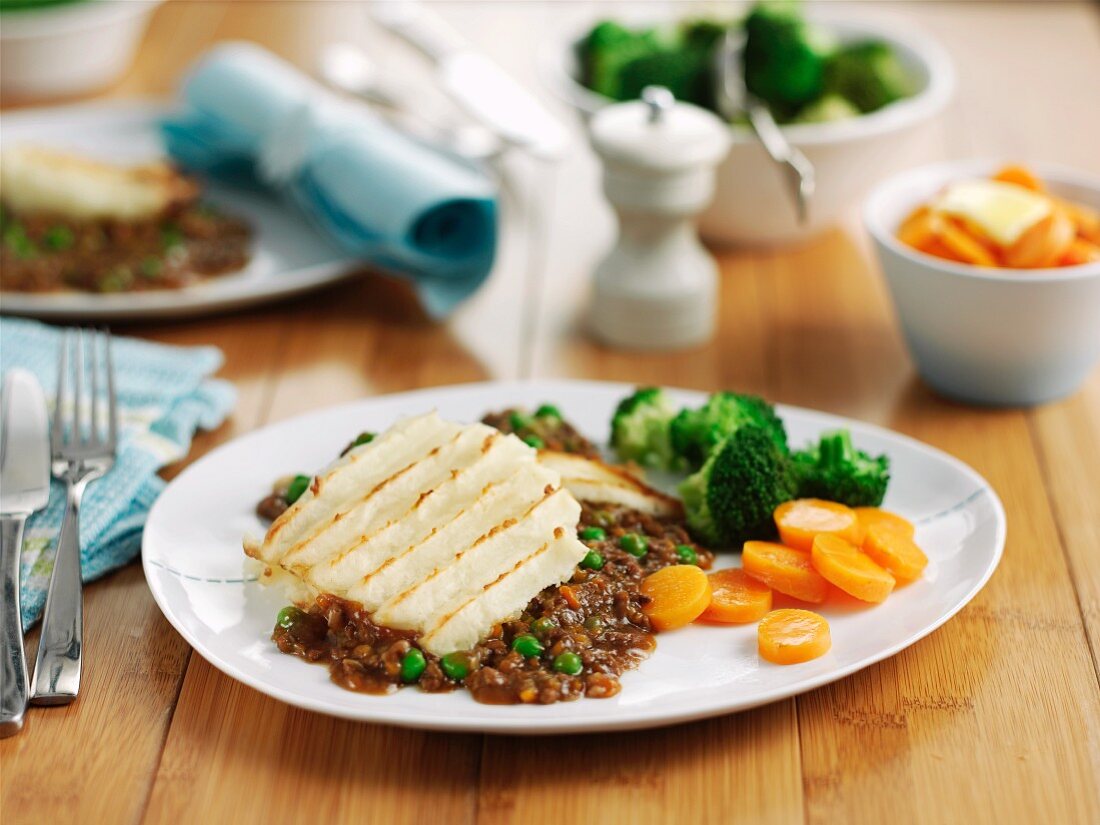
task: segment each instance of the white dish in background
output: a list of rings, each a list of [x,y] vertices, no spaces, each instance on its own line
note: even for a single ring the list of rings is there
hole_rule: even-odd
[[[111,84],[122,76],[130,66],[153,13],[164,0],[72,0],[64,4],[2,12],[0,16],[0,88],[6,94],[39,98],[72,95],[95,90]]]
[[[880,178],[919,162],[934,159],[938,146],[935,120],[953,95],[956,76],[950,59],[936,40],[912,27],[851,20],[829,14],[809,14],[809,19],[836,34],[843,43],[868,38],[888,41],[920,84],[918,93],[864,116],[821,124],[797,124],[781,127],[791,144],[801,149],[816,169],[816,190],[810,205],[808,223],[800,226],[787,180],[748,127],[731,125],[732,143],[729,154],[717,170],[715,199],[701,217],[700,228],[706,239],[723,244],[776,245],[805,241],[836,224],[846,211]],[[541,63],[545,80],[556,93],[585,119],[611,101],[581,85],[575,47],[596,20],[591,20],[562,40],[551,40],[543,51]],[[609,16],[643,26],[664,20],[645,10],[633,15],[624,7]]]
[[[0,292],[0,313],[46,318],[138,320],[208,314],[286,297],[337,281],[352,272],[358,264],[293,208],[281,204],[270,194],[212,184],[208,185],[202,198],[248,220],[255,234],[252,259],[245,269],[181,289],[103,295],[73,291],[48,293]],[[165,155],[155,122],[167,109],[165,105],[146,101],[96,103],[4,113],[0,131],[4,145],[27,142],[65,149],[113,162],[133,163],[161,158]]]
[[[224,673],[274,698],[305,709],[351,719],[427,729],[520,734],[584,732],[652,727],[738,711],[771,702],[830,683],[894,654],[936,629],[974,597],[997,567],[1005,540],[1005,515],[997,495],[979,475],[958,460],[907,437],[873,426],[798,408],[780,408],[795,446],[832,427],[849,426],[859,447],[891,455],[894,476],[885,505],[918,523],[917,539],[931,559],[923,579],[898,589],[884,604],[862,608],[834,601],[819,608],[831,624],[833,649],[822,658],[800,665],[780,666],[760,661],[756,651],[756,625],[693,626],[659,636],[657,651],[638,668],[623,675],[621,693],[611,699],[587,699],[547,706],[477,704],[466,691],[430,695],[408,688],[384,697],[352,693],[330,682],[327,668],[279,652],[270,638],[277,612],[286,604],[277,591],[258,585],[241,549],[241,536],[266,530],[253,509],[277,477],[322,467],[363,429],[383,430],[401,417],[436,408],[445,419],[473,422],[490,410],[552,402],[589,437],[604,440],[615,403],[633,389],[629,385],[570,381],[472,384],[373,398],[288,420],[241,437],[202,458],[174,480],[152,508],[143,538],[143,568],[154,597],[169,621],[199,653]],[[676,400],[699,405],[705,394],[676,391]],[[717,566],[730,566],[738,561],[733,554],[720,554]]]
[[[880,184],[865,201],[863,222],[873,239],[906,341],[923,377],[934,388],[948,396],[988,405],[1035,405],[1074,393],[1100,359],[1100,261],[1072,267],[1022,270],[979,268],[926,255],[898,241],[895,234],[906,217],[953,181],[990,175],[1007,163],[985,160],[966,160],[911,169]],[[1056,195],[1100,209],[1100,179],[1055,166],[1036,164],[1031,167]]]

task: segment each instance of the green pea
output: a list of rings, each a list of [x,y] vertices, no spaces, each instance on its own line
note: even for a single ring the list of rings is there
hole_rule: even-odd
[[[310,485],[311,477],[304,475],[297,475],[288,486],[286,494],[286,499],[289,504],[293,504],[303,495]]]
[[[544,646],[533,635],[525,634],[516,637],[513,641],[511,646],[513,650],[526,658],[538,657],[544,650]]]
[[[141,275],[151,279],[159,276],[162,269],[162,263],[158,258],[152,257],[147,257],[140,263],[139,268]]]
[[[579,655],[571,651],[567,651],[557,655],[553,661],[553,669],[558,672],[569,675],[577,675],[583,670],[583,664]]]
[[[3,234],[3,242],[21,260],[34,258],[37,254],[37,249],[34,243],[27,234],[24,226],[18,222],[12,222],[5,227]]]
[[[289,629],[302,618],[304,614],[302,610],[295,606],[287,606],[278,613],[276,622],[278,626],[284,629]]]
[[[417,681],[426,668],[426,659],[423,653],[420,649],[413,647],[405,655],[402,660],[400,668],[400,677],[403,682],[410,683]]]
[[[440,661],[441,667],[445,674],[450,678],[456,681],[461,681],[467,677],[471,671],[471,659],[470,654],[466,651],[457,651],[446,654]]]
[[[640,558],[648,553],[648,538],[631,532],[622,536],[619,542],[620,548],[636,558]]]
[[[591,616],[586,618],[583,624],[588,631],[594,634],[600,633],[604,628],[604,622],[599,616]]]
[[[698,556],[696,551],[690,546],[685,544],[681,544],[676,547],[677,554],[683,564],[690,564],[694,565],[698,563]]]
[[[613,514],[605,510],[602,510],[595,512],[593,518],[598,525],[605,528],[611,528],[615,523],[615,518]]]
[[[545,443],[543,439],[536,435],[531,434],[523,437],[523,441],[533,448],[537,449],[541,449],[545,447]]]
[[[603,556],[595,550],[590,550],[580,562],[580,566],[596,571],[600,570],[604,565],[605,561]]]
[[[606,532],[603,528],[590,526],[582,528],[579,532],[580,539],[584,541],[602,541],[606,539]]]
[[[529,426],[531,422],[529,417],[526,414],[519,411],[513,411],[509,417],[509,421],[511,428],[515,431],[521,430]]]
[[[548,617],[541,617],[531,624],[531,630],[538,635],[545,635],[557,626],[555,622]]]
[[[43,242],[48,249],[55,251],[62,251],[70,248],[73,244],[75,239],[72,230],[63,225],[58,225],[47,230],[43,237]]]
[[[557,407],[551,404],[541,404],[535,412],[535,416],[538,418],[552,418],[561,419],[562,415]]]
[[[161,242],[164,249],[171,249],[182,245],[185,240],[185,236],[178,226],[171,224],[167,224],[161,228]]]
[[[375,438],[375,433],[369,432],[364,432],[357,436],[352,446],[358,446],[369,443]]]

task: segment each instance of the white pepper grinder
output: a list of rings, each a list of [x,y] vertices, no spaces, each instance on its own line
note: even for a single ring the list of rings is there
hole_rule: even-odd
[[[604,165],[603,189],[620,219],[617,243],[596,269],[590,324],[597,337],[612,346],[634,349],[674,349],[700,344],[713,335],[717,306],[717,265],[698,239],[693,219],[713,197],[715,167],[729,152],[729,127],[715,115],[694,105],[677,102],[664,87],[647,87],[642,100],[612,105],[600,110],[590,122],[591,140]]]

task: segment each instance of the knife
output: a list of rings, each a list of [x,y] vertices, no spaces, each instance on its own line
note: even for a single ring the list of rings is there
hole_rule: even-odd
[[[48,413],[43,390],[34,375],[24,370],[12,369],[5,375],[0,396],[0,738],[12,735],[21,730],[28,697],[28,678],[24,647],[20,600],[20,560],[24,524],[29,515],[47,506],[50,489],[50,455]]]
[[[376,0],[369,7],[373,19],[380,25],[400,37],[434,62],[441,86],[450,98],[472,117],[507,143],[543,160],[558,160],[563,156],[571,140],[564,126],[529,93],[496,64],[473,49],[467,41],[441,18],[414,0]]]

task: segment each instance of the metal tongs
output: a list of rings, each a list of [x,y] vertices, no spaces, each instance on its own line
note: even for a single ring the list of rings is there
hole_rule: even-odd
[[[782,166],[795,201],[799,223],[803,224],[807,221],[809,205],[815,190],[815,172],[813,166],[802,152],[789,143],[766,104],[748,92],[745,84],[741,60],[745,39],[744,35],[730,31],[725,35],[717,55],[716,101],[720,114],[731,122],[745,114],[761,143],[773,161]]]

